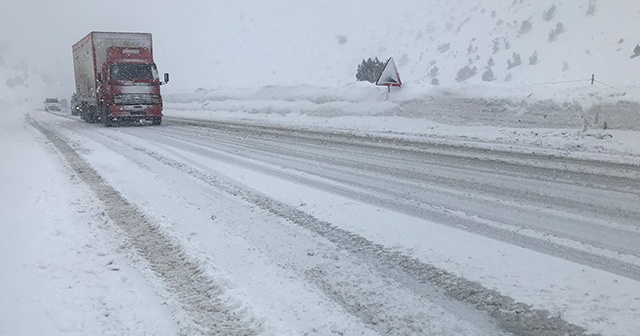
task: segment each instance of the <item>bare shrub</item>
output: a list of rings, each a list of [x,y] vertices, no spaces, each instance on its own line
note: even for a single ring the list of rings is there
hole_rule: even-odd
[[[538,61],[538,56],[537,51],[534,51],[532,55],[529,58],[529,64],[531,65],[535,65]]]
[[[428,75],[433,78],[437,77],[439,73],[439,68],[437,66],[433,66],[435,67],[432,67]]]
[[[486,82],[490,82],[495,80],[495,76],[491,68],[492,67],[488,67],[482,75],[482,80]]]
[[[595,13],[596,8],[595,1],[596,0],[590,0],[589,3],[586,13],[587,16],[593,16]]]
[[[443,43],[445,44],[440,44],[437,49],[441,52],[445,52],[450,49],[450,43]]]
[[[467,65],[459,70],[456,76],[456,80],[457,82],[461,82],[466,80],[474,76],[477,72],[477,68],[475,67],[470,67]]]
[[[518,66],[522,64],[521,58],[519,54],[514,52],[512,56],[512,60],[509,60],[507,61],[508,65],[508,69],[510,69]]]
[[[532,31],[532,25],[530,21],[528,20],[526,20],[521,23],[521,25],[519,31],[522,34],[526,34]]]
[[[493,54],[495,54],[500,50],[499,46],[500,42],[498,39],[494,39],[492,43],[493,43]]]
[[[553,5],[547,10],[543,11],[543,18],[545,21],[549,21],[553,19],[555,13],[556,7],[557,6]]]
[[[549,34],[549,36],[548,41],[551,42],[555,40],[557,36],[564,32],[565,29],[563,24],[560,21],[556,26]]]
[[[631,58],[634,58],[640,56],[640,45],[636,45],[636,46],[633,51],[633,55],[631,55]]]

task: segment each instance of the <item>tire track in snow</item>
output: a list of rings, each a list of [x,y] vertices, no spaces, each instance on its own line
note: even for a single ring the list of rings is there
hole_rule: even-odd
[[[256,206],[327,239],[343,250],[365,261],[383,274],[391,277],[419,295],[434,291],[433,287],[440,289],[448,296],[460,302],[471,305],[480,311],[485,312],[495,319],[503,330],[519,335],[528,336],[548,335],[553,336],[570,336],[587,335],[584,328],[574,325],[557,316],[553,316],[547,311],[534,309],[494,290],[490,290],[480,284],[463,278],[395,251],[390,251],[383,246],[372,242],[356,234],[339,228],[328,222],[322,221],[298,209],[241,186],[221,180],[185,163],[135,145],[130,145],[134,149],[164,164],[235,196],[239,197]],[[361,314],[360,318],[367,322],[378,323],[383,320],[379,317],[367,315],[376,312],[371,310],[363,309],[358,298],[348,293],[339,293],[335,291],[336,287],[331,284],[331,277],[322,274],[324,270],[319,269],[309,272],[309,280],[316,283],[326,294],[355,315]]]
[[[205,335],[246,336],[259,334],[262,328],[258,321],[229,307],[222,298],[223,290],[211,279],[207,277],[199,266],[190,260],[177,244],[173,243],[169,237],[156,225],[152,223],[133,205],[124,198],[112,187],[62,138],[52,130],[27,117],[27,121],[35,128],[45,135],[59,151],[73,169],[104,204],[108,216],[126,233],[129,240],[141,256],[145,258],[154,274],[158,276],[166,288],[179,303],[181,311],[176,311],[175,306],[171,308],[182,335]]]
[[[640,270],[637,266],[637,252],[622,250],[608,250],[597,242],[588,242],[561,234],[559,239],[552,236],[558,233],[524,223],[519,226],[511,224],[512,221],[494,217],[491,213],[479,214],[467,213],[464,208],[453,207],[448,204],[458,204],[458,201],[441,201],[436,197],[421,197],[428,199],[439,200],[417,204],[402,191],[398,191],[395,187],[406,182],[376,175],[369,175],[366,170],[357,173],[363,178],[355,179],[353,175],[339,173],[345,169],[337,165],[326,171],[317,170],[305,172],[339,183],[339,185],[331,184],[317,180],[289,174],[280,170],[252,164],[245,160],[232,158],[222,154],[218,156],[223,160],[274,176],[290,180],[322,190],[331,190],[347,197],[384,207],[391,205],[392,210],[399,210],[405,213],[432,220],[439,223],[448,223],[452,226],[528,249],[540,252],[630,278],[636,280],[640,279]],[[154,136],[153,140],[160,143],[169,138],[174,142],[191,145],[189,150],[204,156],[205,150],[197,147],[207,145],[195,139],[193,145],[189,140],[174,138],[170,135],[160,134],[154,130],[149,130]],[[422,191],[431,194],[439,192],[441,196],[464,195],[460,193],[453,193],[449,190],[440,188],[432,189],[435,182],[430,182],[428,188],[420,187]],[[485,196],[485,199],[517,210],[527,208],[519,204]],[[552,216],[556,213],[541,206],[533,209]],[[375,166],[374,171],[382,171],[389,168]],[[270,157],[279,156],[276,151],[266,154]],[[414,178],[428,179],[421,174],[416,174]],[[600,225],[613,225],[615,224],[601,221]],[[572,216],[558,211],[558,216]],[[297,161],[297,158],[286,158],[291,162]],[[368,180],[376,179],[376,184],[371,184]],[[357,190],[369,190],[363,195]],[[411,189],[410,185],[403,189]],[[267,162],[264,157],[259,159]],[[629,254],[620,254],[623,251]],[[357,163],[351,167],[356,168]],[[329,158],[323,160],[328,162]]]
[[[363,263],[359,256],[350,255],[345,258],[345,253],[335,254],[335,246],[320,236],[321,245],[331,245],[330,249],[317,253],[326,261],[311,270],[288,259],[288,267],[295,270],[302,276],[301,280],[311,283],[330,299],[380,335],[399,336],[424,334],[447,335],[486,335],[505,336],[509,334],[503,331],[485,314],[474,309],[468,305],[445,297],[439,290],[431,288],[423,291],[418,295],[403,284],[383,273],[379,272],[368,263]],[[143,167],[149,167],[140,162],[140,153],[152,160],[158,161],[169,169],[175,169],[175,165],[168,165],[162,159],[163,155],[157,155],[133,142],[129,142],[112,134],[101,134],[97,137],[92,135],[93,140],[115,151]],[[159,145],[182,160],[177,164],[189,167],[191,160],[183,157],[168,147]],[[207,182],[209,186],[228,194],[228,189]],[[115,143],[129,150],[121,151],[110,146]],[[183,174],[191,178],[192,174]]]

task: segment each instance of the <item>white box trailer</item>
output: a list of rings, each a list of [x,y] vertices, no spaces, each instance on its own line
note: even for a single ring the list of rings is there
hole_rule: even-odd
[[[159,124],[162,114],[162,104],[159,86],[168,82],[168,74],[165,74],[165,82],[160,82],[153,58],[152,37],[150,33],[110,32],[92,32],[73,45],[72,49],[76,92],[76,100],[81,112],[81,116],[88,122],[103,121],[108,125],[112,121],[123,119],[149,119]],[[126,77],[121,76],[124,72],[129,72]]]

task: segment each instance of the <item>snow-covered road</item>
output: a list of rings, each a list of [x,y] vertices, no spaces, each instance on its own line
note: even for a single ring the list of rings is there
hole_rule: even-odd
[[[404,140],[248,124],[195,121],[166,118],[163,127],[105,127],[51,114],[32,112],[25,122],[39,129],[65,158],[64,164],[83,181],[107,219],[102,230],[119,232],[122,260],[128,260],[170,311],[172,323],[181,334],[278,335],[579,335],[587,332],[627,336],[640,329],[640,195],[640,170],[639,166],[502,152]],[[134,323],[133,333],[144,334],[146,326]]]

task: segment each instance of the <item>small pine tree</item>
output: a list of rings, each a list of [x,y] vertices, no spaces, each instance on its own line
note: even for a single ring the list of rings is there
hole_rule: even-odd
[[[377,81],[384,68],[386,64],[378,60],[377,56],[375,59],[370,58],[366,60],[363,59],[362,63],[358,66],[356,76],[357,81],[367,81],[373,83]]]
[[[358,65],[356,76],[357,81],[363,81],[367,80],[366,74],[365,74],[367,67],[368,62],[363,59],[362,63]],[[371,60],[370,57],[369,60]]]
[[[636,47],[634,49],[634,55],[640,55],[640,45],[636,45]]]

